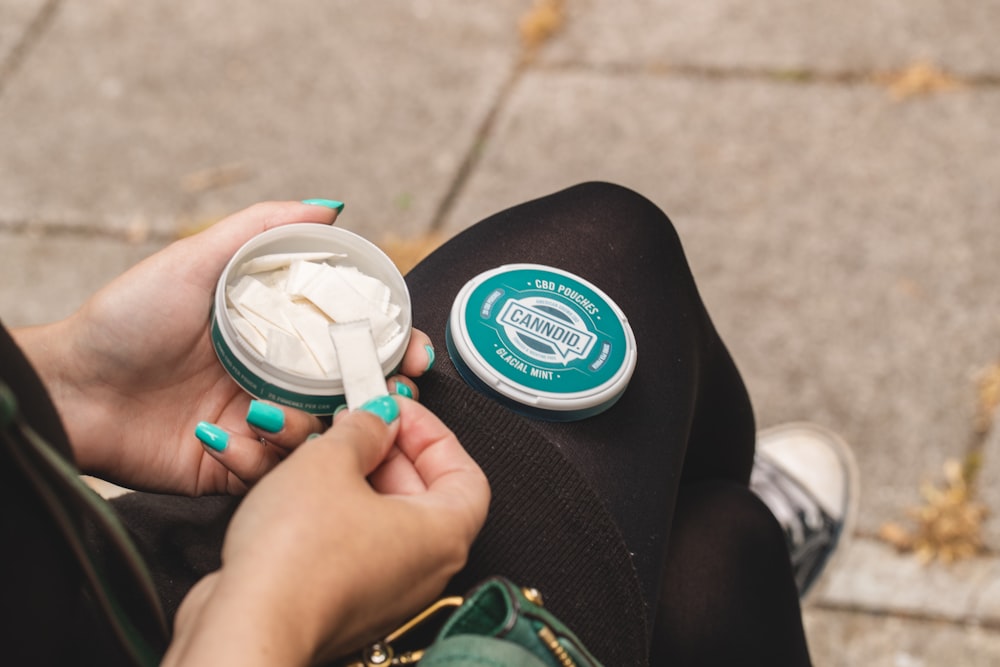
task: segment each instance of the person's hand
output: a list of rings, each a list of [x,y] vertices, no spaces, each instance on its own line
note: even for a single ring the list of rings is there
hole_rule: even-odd
[[[368,641],[382,637],[435,598],[465,562],[471,544],[485,520],[490,494],[486,477],[439,418],[410,399],[385,397],[338,417],[329,431],[304,443],[251,490],[232,519],[223,548],[221,569],[199,582],[182,603],[175,623],[175,636],[164,665],[295,665],[338,657]]]
[[[18,330],[12,332],[47,385],[68,432],[80,470],[137,489],[193,495],[242,492],[310,433],[323,428],[318,418],[283,409],[284,423],[277,433],[267,435],[271,446],[261,446],[262,433],[246,422],[251,399],[228,377],[215,355],[209,338],[210,310],[216,283],[229,259],[244,242],[267,229],[294,222],[333,223],[338,211],[326,206],[292,202],[261,203],[233,215],[198,234],[179,241],[143,261],[102,289],[71,317],[51,325]],[[216,424],[235,439],[228,467],[203,448],[193,434],[201,420]],[[414,330],[401,372],[415,377],[428,367],[429,338]],[[241,438],[254,440],[256,449],[238,447]]]

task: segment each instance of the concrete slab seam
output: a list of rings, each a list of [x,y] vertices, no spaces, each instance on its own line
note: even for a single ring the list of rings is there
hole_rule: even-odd
[[[30,23],[20,39],[11,50],[8,56],[0,65],[0,95],[2,95],[6,84],[26,59],[31,48],[41,37],[51,25],[62,0],[47,0]]]
[[[680,62],[616,63],[590,63],[578,61],[554,61],[539,64],[531,69],[536,72],[563,73],[583,72],[613,76],[634,75],[693,78],[713,81],[736,80],[758,80],[791,83],[824,83],[846,85],[881,85],[876,77],[893,75],[897,70],[824,70],[805,68],[782,68],[694,65]],[[966,87],[981,88],[1000,87],[1000,75],[955,75],[953,77]]]

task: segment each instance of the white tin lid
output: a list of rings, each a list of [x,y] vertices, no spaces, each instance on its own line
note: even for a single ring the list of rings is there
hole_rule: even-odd
[[[585,279],[557,268],[534,264],[505,265],[476,276],[461,289],[453,304],[446,333],[449,354],[463,378],[475,388],[527,416],[554,421],[573,421],[597,414],[612,406],[626,389],[636,364],[635,337],[623,312],[609,296]]]

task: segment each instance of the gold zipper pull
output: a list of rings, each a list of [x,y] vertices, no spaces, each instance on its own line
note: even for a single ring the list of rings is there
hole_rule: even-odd
[[[452,596],[438,600],[386,636],[383,640],[373,643],[362,650],[360,660],[337,663],[342,667],[385,667],[391,665],[412,665],[417,664],[425,652],[424,648],[415,649],[402,652],[398,652],[395,645],[409,634],[431,620],[442,610],[458,608],[464,602],[464,598],[460,596]]]

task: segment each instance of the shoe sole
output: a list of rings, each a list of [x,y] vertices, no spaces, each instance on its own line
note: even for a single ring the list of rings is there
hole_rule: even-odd
[[[845,506],[843,510],[843,518],[837,532],[835,546],[823,564],[820,574],[800,596],[803,602],[810,600],[821,587],[822,583],[841,560],[852,539],[859,509],[860,491],[860,473],[852,450],[843,438],[828,428],[809,422],[790,422],[761,430],[757,435],[757,451],[765,454],[791,439],[798,440],[805,439],[822,443],[837,459],[845,473]]]

